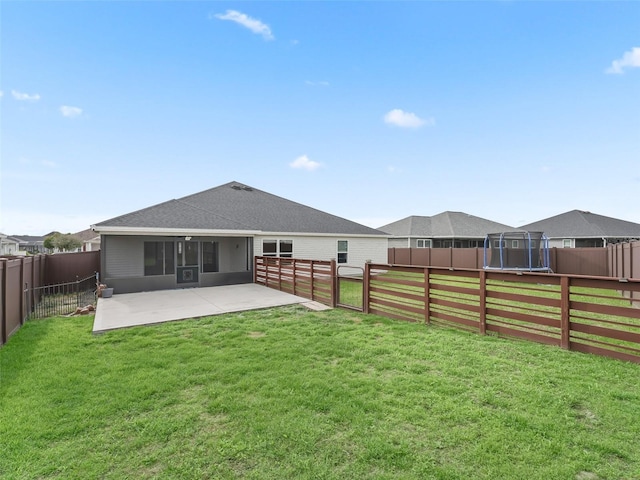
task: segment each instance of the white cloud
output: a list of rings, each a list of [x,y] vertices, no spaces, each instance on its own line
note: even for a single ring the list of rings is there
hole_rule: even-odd
[[[33,168],[39,165],[49,168],[56,168],[59,166],[56,162],[49,160],[33,160],[29,158],[23,157],[19,157],[17,162],[21,165],[29,166]]]
[[[289,164],[290,167],[298,169],[304,169],[310,171],[315,170],[321,166],[321,164],[310,159],[309,159],[307,155],[302,155]]]
[[[24,93],[14,90],[12,90],[12,94],[15,99],[21,101],[37,101],[41,98],[39,94],[28,94]]]
[[[1,99],[4,95],[4,93],[1,89],[0,91],[0,97]]]
[[[435,119],[431,118],[423,119],[414,114],[415,113],[406,112],[400,109],[393,109],[385,114],[384,119],[385,123],[405,128],[418,128],[425,125],[431,126],[435,125]]]
[[[252,18],[245,14],[234,10],[227,10],[225,14],[215,14],[214,17],[223,20],[233,21],[246,28],[256,34],[262,35],[265,40],[273,40],[274,37],[269,26],[261,21],[257,19]]]
[[[609,74],[623,74],[625,68],[636,68],[640,67],[640,47],[635,47],[628,51],[623,54],[622,58],[613,61],[610,67],[604,71]]]
[[[81,115],[83,111],[81,108],[70,106],[66,106],[64,105],[60,107],[60,112],[61,112],[63,116],[71,118],[76,117]]]

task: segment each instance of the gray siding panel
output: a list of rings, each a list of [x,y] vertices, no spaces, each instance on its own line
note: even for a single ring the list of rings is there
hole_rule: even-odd
[[[180,288],[184,288],[186,284],[177,284],[177,274],[144,276],[144,241],[184,241],[184,237],[142,236],[116,236],[104,235],[102,239],[103,245],[103,273],[101,281],[114,289],[114,294]],[[250,283],[253,279],[251,255],[252,249],[252,239],[244,237],[194,237],[192,241],[214,241],[219,242],[219,272],[206,273],[199,271],[198,282],[187,286],[212,286],[245,283]]]
[[[104,239],[106,243],[106,250],[108,253],[105,264],[105,270],[102,274],[106,277],[135,277],[144,275],[144,244],[142,239],[138,237],[114,236],[108,236]]]

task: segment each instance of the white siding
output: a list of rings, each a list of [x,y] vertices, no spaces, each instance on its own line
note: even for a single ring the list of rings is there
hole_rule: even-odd
[[[407,238],[389,238],[388,243],[389,248],[405,248],[409,247],[409,239]]]
[[[314,236],[255,236],[255,255],[262,256],[262,239],[288,239],[293,240],[293,258],[320,260],[328,261],[337,258],[337,245],[339,239],[348,241],[348,260],[346,265],[359,267],[363,267],[367,260],[376,263],[387,263],[388,241],[386,237],[360,237],[338,236],[334,237]]]
[[[549,247],[552,248],[556,247],[557,248],[564,248],[564,242],[563,244],[564,239],[549,239]],[[571,238],[571,246],[573,247],[575,244],[575,240]]]

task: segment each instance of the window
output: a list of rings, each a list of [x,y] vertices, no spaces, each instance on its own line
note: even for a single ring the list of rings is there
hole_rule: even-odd
[[[512,240],[511,243],[511,248],[518,249],[519,247],[519,241],[517,240]]]
[[[171,274],[175,273],[174,264],[174,246],[173,242],[144,242],[144,275],[147,276]]]
[[[291,258],[293,255],[293,241],[291,240],[280,240],[279,245],[279,251],[280,257]]]
[[[337,263],[347,263],[348,257],[348,241],[344,240],[338,240],[337,245]]]
[[[571,248],[572,244],[571,239],[563,239],[563,248]]]
[[[506,241],[504,240],[494,240],[493,244],[493,248],[497,248],[498,249],[502,247],[502,248],[506,248]]]
[[[290,258],[294,257],[293,256],[293,240],[283,240],[267,239],[263,241],[263,256]]]
[[[417,248],[431,248],[431,246],[432,244],[430,239],[417,239]]]
[[[277,241],[275,240],[263,240],[263,256],[273,256],[273,257],[277,256]]]
[[[219,265],[218,242],[208,241],[210,242],[202,242],[202,272],[219,272]]]

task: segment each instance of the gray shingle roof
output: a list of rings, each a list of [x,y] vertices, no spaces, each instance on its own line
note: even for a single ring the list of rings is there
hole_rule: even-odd
[[[342,234],[355,235],[386,235],[382,232],[365,226],[268,193],[237,182],[231,182],[214,188],[178,199],[172,200],[95,224],[97,231],[102,227],[187,229],[200,230],[229,230],[292,233]]]
[[[434,216],[411,216],[378,228],[378,229],[397,237],[453,238],[483,238],[489,233],[515,231],[515,228],[496,222],[461,212],[446,211]]]
[[[640,238],[640,224],[595,214],[585,211],[573,210],[568,212],[544,219],[521,227],[521,229],[533,231],[543,231],[550,238]]]

